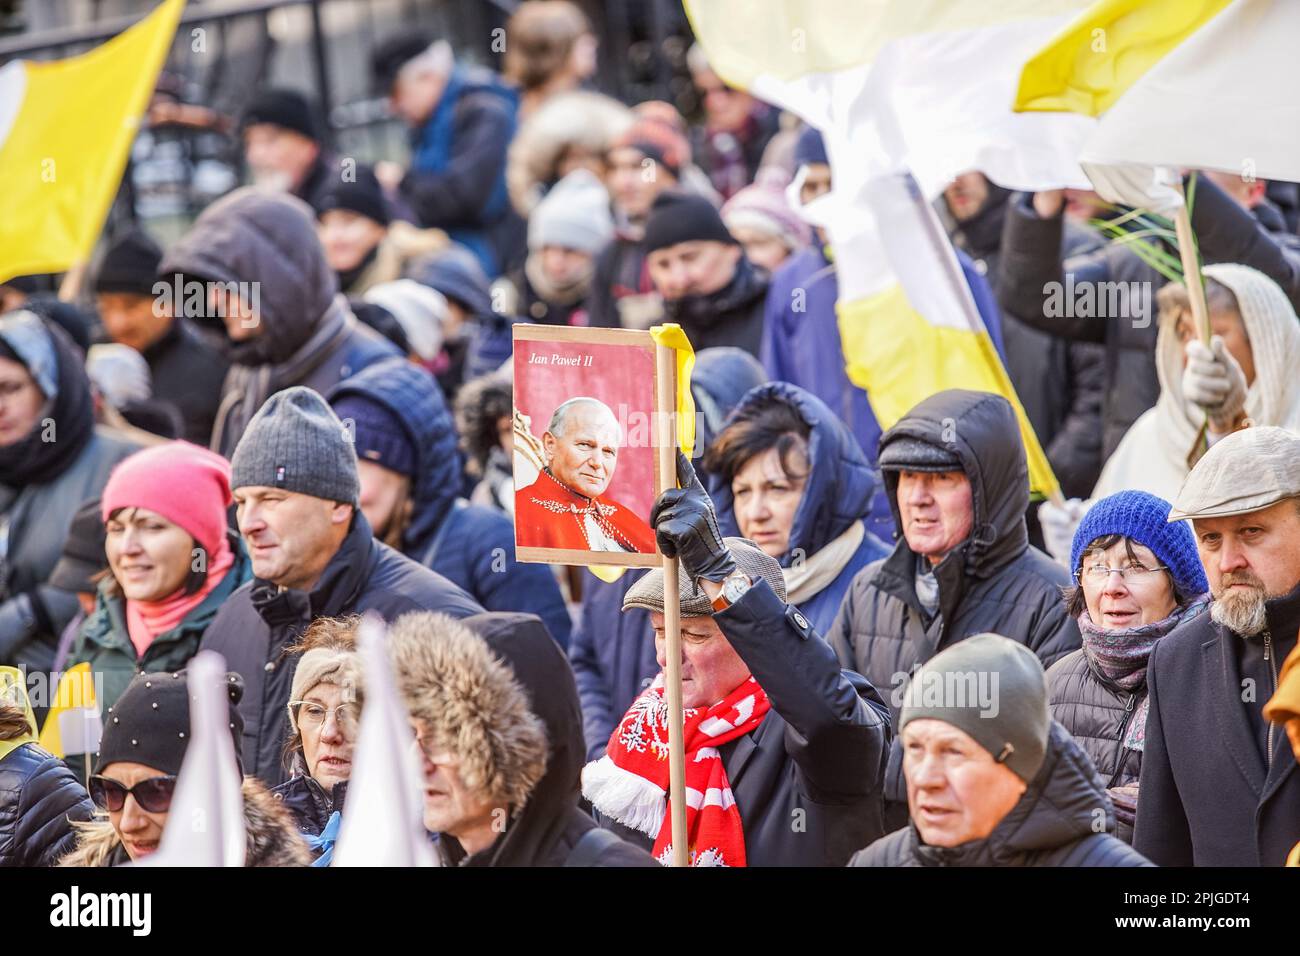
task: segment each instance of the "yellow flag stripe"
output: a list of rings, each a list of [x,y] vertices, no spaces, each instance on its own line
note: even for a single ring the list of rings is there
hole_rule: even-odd
[[[57,756],[64,757],[59,718],[62,713],[79,708],[92,709],[96,706],[94,679],[89,662],[82,662],[64,672],[57,687],[54,700],[41,730],[39,742],[41,746]]]
[[[932,325],[911,306],[901,285],[895,285],[875,295],[837,306],[838,321],[849,380],[865,390],[882,431],[890,428],[920,401],[951,387],[998,393],[1010,401],[1016,413],[1027,458],[1031,491],[1050,497],[1060,487],[987,332]]]
[[[0,181],[4,182],[3,214],[0,218],[0,282],[17,275],[62,271],[89,256],[119,185],[141,114],[145,109],[173,37],[185,0],[167,0],[138,24],[83,55],[55,62],[25,62],[26,90],[14,122],[0,149]]]
[[[1175,47],[1224,9],[1232,0],[1099,0],[1061,31],[1046,47],[1026,61],[1013,108],[1017,111],[1064,111],[1096,116],[1108,109],[1127,89]]]

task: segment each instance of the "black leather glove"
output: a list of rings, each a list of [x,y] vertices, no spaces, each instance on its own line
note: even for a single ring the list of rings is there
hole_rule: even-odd
[[[663,491],[652,509],[650,519],[660,551],[667,557],[678,557],[686,573],[695,581],[701,578],[720,583],[737,568],[723,542],[712,502],[686,456],[678,450],[677,457],[678,482],[682,487]]]

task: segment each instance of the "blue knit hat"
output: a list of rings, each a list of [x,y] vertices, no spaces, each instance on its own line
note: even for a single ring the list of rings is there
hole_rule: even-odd
[[[1143,491],[1128,490],[1113,494],[1094,503],[1087,512],[1076,529],[1071,550],[1071,570],[1077,573],[1084,549],[1096,539],[1112,534],[1123,535],[1149,548],[1160,562],[1169,569],[1177,592],[1184,597],[1200,596],[1209,589],[1192,533],[1186,522],[1168,523],[1171,505],[1163,499]]]

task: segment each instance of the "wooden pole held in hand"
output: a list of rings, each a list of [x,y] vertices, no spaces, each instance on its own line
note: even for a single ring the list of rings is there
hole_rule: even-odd
[[[664,582],[665,678],[665,698],[668,714],[669,748],[669,807],[672,841],[672,866],[689,867],[689,858],[684,781],[685,764],[681,671],[681,646],[678,559],[664,556],[663,561]],[[676,425],[676,357],[673,348],[656,345],[657,465],[661,492],[677,486],[676,463],[677,444]]]

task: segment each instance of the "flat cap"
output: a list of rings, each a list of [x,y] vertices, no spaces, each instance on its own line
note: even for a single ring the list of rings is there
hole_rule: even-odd
[[[786,593],[784,575],[779,563],[762,551],[750,540],[738,537],[727,537],[722,540],[739,568],[753,581],[766,580],[781,600],[785,601]],[[663,613],[665,595],[663,570],[657,567],[645,575],[631,587],[624,598],[623,611],[638,607],[648,611]],[[711,600],[689,575],[682,572],[679,576],[680,617],[705,617],[714,614]]]
[[[1240,515],[1261,510],[1288,498],[1300,496],[1300,434],[1278,426],[1256,426],[1233,433],[1216,442],[1189,473],[1174,500],[1168,521]]]

